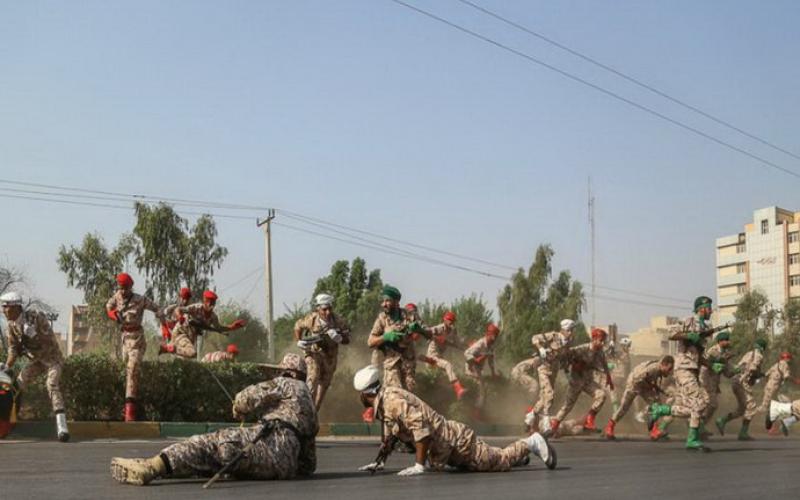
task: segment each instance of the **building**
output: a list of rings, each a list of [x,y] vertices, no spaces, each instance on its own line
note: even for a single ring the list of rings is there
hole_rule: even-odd
[[[88,305],[73,305],[70,310],[70,315],[66,343],[66,350],[63,352],[68,356],[77,353],[94,349],[98,343],[97,335],[93,335],[93,330],[89,324],[88,319]]]
[[[651,318],[649,326],[628,334],[628,336],[631,340],[631,355],[641,357],[660,357],[668,354],[675,355],[677,352],[677,343],[669,341],[670,332],[668,328],[678,322],[680,318],[668,316],[658,316]]]
[[[782,308],[790,297],[800,297],[800,212],[794,212],[776,207],[767,207],[755,211],[751,222],[745,224],[743,232],[716,239],[717,285],[717,298],[716,303],[720,324],[733,320],[737,302],[746,291],[757,289],[765,294],[773,308],[778,309]]]

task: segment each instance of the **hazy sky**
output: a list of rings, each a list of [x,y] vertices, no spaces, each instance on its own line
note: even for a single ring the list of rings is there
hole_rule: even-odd
[[[739,231],[755,208],[772,205],[798,210],[798,178],[777,171],[387,0],[262,2],[3,2],[0,6],[0,178],[103,190],[279,207],[422,244],[514,266],[527,266],[540,242],[554,245],[556,270],[567,268],[582,281],[590,276],[586,178],[591,175],[597,199],[597,280],[600,285],[686,299],[683,309],[598,300],[597,323],[619,322],[623,331],[643,326],[652,314],[686,314],[695,294],[714,294],[714,238]],[[797,132],[800,128],[799,2],[593,1],[522,2],[474,1],[800,155]],[[334,260],[361,255],[410,300],[447,300],[477,291],[493,305],[502,281],[275,227],[273,236],[276,307],[303,301]],[[68,288],[55,262],[59,244],[77,244],[86,232],[97,231],[110,244],[132,227],[132,212],[7,198],[9,185],[0,183],[0,258],[28,270],[35,292],[62,309],[62,329],[69,304],[80,300],[80,293]],[[408,1],[800,173],[800,162],[705,120],[453,0]],[[219,237],[231,254],[214,280],[225,298],[244,299],[263,312],[263,283],[257,275],[229,287],[263,263],[263,235],[254,223],[256,212],[230,212],[253,220],[218,219]],[[662,304],[675,302],[603,290],[601,295]],[[508,270],[457,262],[501,274]]]

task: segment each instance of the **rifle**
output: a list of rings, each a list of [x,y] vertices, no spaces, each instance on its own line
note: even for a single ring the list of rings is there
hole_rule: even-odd
[[[265,421],[259,431],[249,443],[242,449],[210,479],[203,485],[202,489],[208,489],[244,457],[257,443],[266,437],[269,432],[273,430],[274,426],[271,422]]]

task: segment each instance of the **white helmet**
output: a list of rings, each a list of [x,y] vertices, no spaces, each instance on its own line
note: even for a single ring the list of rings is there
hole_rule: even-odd
[[[560,326],[562,330],[570,330],[574,329],[575,325],[574,321],[570,319],[565,319],[561,321]]]
[[[315,307],[326,306],[332,306],[335,298],[331,295],[322,293],[317,295],[314,299],[314,303]]]
[[[356,390],[360,392],[363,392],[374,387],[376,390],[379,386],[380,380],[380,372],[378,368],[372,365],[366,366],[368,367],[363,368],[356,372],[353,383]]]
[[[0,301],[3,306],[10,306],[19,305],[21,306],[23,302],[20,294],[12,291],[13,292],[8,292],[0,296]]]
[[[632,342],[630,338],[628,337],[622,337],[624,338],[620,339],[620,344],[623,346],[630,346]]]

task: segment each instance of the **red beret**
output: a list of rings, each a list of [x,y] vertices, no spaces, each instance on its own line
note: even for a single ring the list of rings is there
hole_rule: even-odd
[[[486,331],[486,335],[490,335],[497,336],[500,334],[500,330],[495,324],[491,323],[487,326]]]
[[[203,292],[203,297],[204,299],[216,301],[218,297],[214,292],[210,290],[207,290]]]
[[[234,344],[229,344],[227,347],[226,351],[231,354],[237,354],[240,352],[239,351],[238,347]]]
[[[132,278],[129,274],[125,273],[121,273],[116,276],[116,280],[119,286],[126,287],[132,286],[134,282]]]
[[[184,287],[180,289],[179,296],[184,299],[187,300],[191,298],[192,294],[190,289],[186,287]]]
[[[455,313],[451,311],[448,311],[444,313],[443,317],[443,321],[449,321],[454,322],[456,321],[456,317]]]

